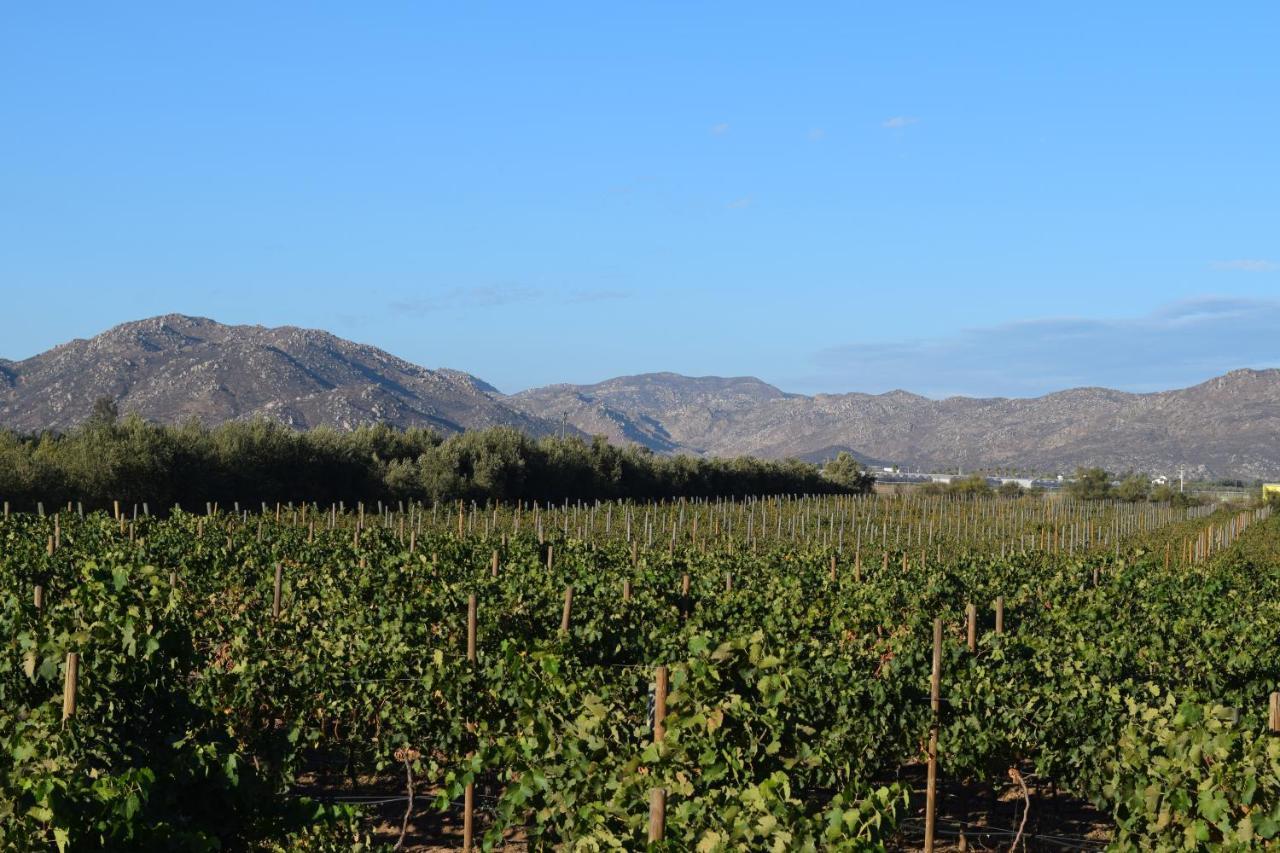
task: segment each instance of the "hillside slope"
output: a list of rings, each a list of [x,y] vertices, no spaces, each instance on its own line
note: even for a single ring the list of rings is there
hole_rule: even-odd
[[[1069,471],[1080,465],[1099,465],[1112,469],[1172,473],[1185,466],[1189,476],[1263,478],[1280,474],[1280,370],[1238,370],[1187,389],[1138,395],[1099,388],[1074,389],[1028,399],[954,397],[936,401],[899,390],[877,395],[858,393],[809,396],[788,394],[754,379],[691,378],[665,374],[625,377],[587,386],[557,385],[523,392],[510,399],[534,416],[569,411],[569,421],[585,431],[603,433],[615,440],[637,441],[659,451],[681,450],[716,455],[794,456],[818,460],[847,449],[866,461],[898,464],[915,468],[1004,468],[1044,472]]]
[[[535,435],[549,433],[554,427],[534,415],[513,409],[494,388],[460,371],[424,369],[370,346],[352,343],[325,332],[290,327],[228,326],[203,318],[169,315],[123,324],[88,340],[75,340],[24,361],[0,363],[0,425],[17,430],[67,429],[83,420],[98,396],[113,397],[123,412],[134,412],[151,421],[174,423],[193,417],[209,424],[262,416],[300,429],[324,425],[346,430],[365,423],[387,422],[400,427],[421,426],[445,432],[499,425],[511,426]]]

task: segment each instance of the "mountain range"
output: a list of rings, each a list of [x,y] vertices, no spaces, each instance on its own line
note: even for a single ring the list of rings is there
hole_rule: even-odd
[[[868,464],[921,469],[999,469],[1050,474],[1082,465],[1100,465],[1111,470],[1174,474],[1182,467],[1192,477],[1268,478],[1280,473],[1280,370],[1237,370],[1187,389],[1138,394],[1099,388],[1076,388],[1033,398],[927,398],[904,391],[807,395],[788,393],[755,378],[688,377],[667,372],[620,377],[591,385],[554,385],[506,395],[474,376],[455,370],[422,368],[377,349],[315,330],[224,325],[208,319],[169,315],[123,324],[88,340],[75,340],[19,362],[0,359],[0,426],[23,432],[68,429],[86,418],[96,397],[111,396],[121,409],[164,424],[195,418],[209,424],[263,417],[300,429],[325,425],[344,430],[375,422],[431,428],[446,433],[503,424],[536,436],[566,432],[643,445],[657,452],[723,456],[797,457],[817,461],[847,450]]]

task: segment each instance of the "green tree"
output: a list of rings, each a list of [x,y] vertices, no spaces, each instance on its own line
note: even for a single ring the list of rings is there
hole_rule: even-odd
[[[1111,475],[1104,469],[1099,467],[1085,468],[1078,468],[1074,479],[1068,482],[1066,488],[1068,495],[1081,500],[1102,500],[1112,497]]]
[[[840,451],[834,460],[827,461],[822,470],[823,476],[829,481],[856,493],[868,493],[874,485],[874,478],[848,451]]]
[[[983,497],[990,496],[995,492],[985,477],[979,474],[974,474],[961,478],[952,480],[948,487],[950,493],[961,496]]]
[[[1137,502],[1147,500],[1151,489],[1150,484],[1146,477],[1140,474],[1130,474],[1123,479],[1115,490],[1115,497],[1120,500],[1128,502]]]
[[[1016,481],[1010,480],[1001,484],[997,491],[1001,497],[1014,498],[1021,497],[1025,492],[1024,488]]]
[[[110,506],[113,499],[128,504],[148,502],[155,511],[175,505],[200,509],[208,502],[231,504],[397,500],[535,500],[652,499],[760,494],[811,494],[869,490],[874,480],[852,460],[839,462],[833,470],[847,469],[839,482],[828,478],[813,464],[797,460],[723,459],[657,455],[642,447],[612,445],[602,437],[535,440],[507,427],[473,431],[445,438],[424,430],[401,431],[381,424],[345,432],[323,428],[300,432],[267,420],[229,423],[210,429],[193,420],[174,427],[148,423],[135,415],[119,418],[113,402],[104,398],[84,425],[67,433],[18,434],[0,430],[0,494],[17,506],[83,501],[89,509]]]
[[[87,429],[95,430],[108,429],[115,426],[119,418],[119,410],[117,404],[110,396],[100,396],[94,402],[91,408],[90,413],[85,425]]]

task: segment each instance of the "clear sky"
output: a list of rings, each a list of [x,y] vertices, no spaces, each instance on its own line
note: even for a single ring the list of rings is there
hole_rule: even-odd
[[[755,375],[795,392],[907,389],[927,394],[1031,394],[1082,383],[1143,390],[1189,384],[1235,367],[1280,365],[1280,3],[1224,3],[246,3],[6,3],[0,21],[0,356],[17,359],[130,319],[176,311],[235,323],[313,325],[427,365],[463,368],[508,392],[554,381],[590,382],[621,374],[665,370],[695,375]]]

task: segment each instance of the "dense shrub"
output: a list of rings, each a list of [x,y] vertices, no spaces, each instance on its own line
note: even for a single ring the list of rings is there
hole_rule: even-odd
[[[203,507],[205,503],[365,500],[565,500],[796,493],[842,493],[869,489],[869,477],[856,488],[822,477],[816,466],[795,460],[719,459],[656,455],[644,448],[614,446],[602,438],[533,439],[507,427],[468,432],[444,438],[426,430],[371,426],[344,433],[324,428],[301,433],[267,421],[232,423],[209,429],[194,422],[174,427],[151,424],[136,417],[97,417],[70,433],[24,436],[0,431],[0,497],[18,507],[81,501],[87,509],[106,506],[116,499],[126,506],[147,501],[154,510],[174,506]]]

